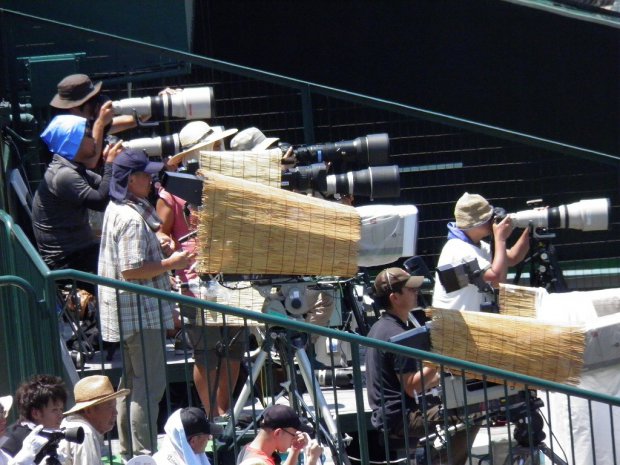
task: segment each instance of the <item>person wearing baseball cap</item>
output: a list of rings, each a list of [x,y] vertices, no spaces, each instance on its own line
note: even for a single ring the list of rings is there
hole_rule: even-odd
[[[112,430],[115,424],[117,413],[117,400],[125,398],[130,392],[127,388],[115,391],[108,377],[101,375],[94,375],[83,378],[74,385],[75,405],[64,413],[65,417],[61,423],[61,428],[74,428],[81,427],[84,431],[84,440],[80,444],[64,440],[60,442],[58,450],[66,457],[65,465],[94,464],[102,464],[102,450],[104,438],[104,434]]]
[[[289,452],[284,465],[293,465],[298,463],[299,454],[309,445],[309,453],[303,462],[309,465],[316,465],[322,453],[322,448],[316,440],[310,440],[309,434],[313,432],[313,428],[289,406],[277,404],[269,407],[264,410],[259,430],[254,440],[245,447],[238,456],[237,463],[241,465],[276,465],[279,461],[279,453]]]
[[[437,267],[455,266],[474,261],[481,271],[482,280],[495,286],[506,281],[508,268],[521,262],[526,256],[529,250],[529,230],[525,229],[512,248],[507,248],[507,242],[514,228],[508,215],[499,222],[494,221],[494,208],[483,196],[465,192],[456,203],[454,211],[455,222],[448,223],[448,240],[442,249]],[[480,292],[478,286],[470,282],[462,288],[448,292],[436,275],[432,306],[440,308],[475,311],[493,302],[494,296],[489,293]],[[483,239],[492,235],[494,246],[493,256],[491,252],[491,244]]]
[[[435,425],[444,426],[444,420],[439,404],[422,410],[416,396],[437,385],[441,379],[435,367],[426,366],[420,369],[420,360],[369,347],[366,353],[366,382],[368,401],[372,410],[371,419],[372,425],[381,432],[380,439],[403,440],[408,436],[410,446],[414,448],[418,439],[426,436],[426,425],[429,431],[435,431]],[[384,309],[383,315],[373,324],[368,334],[369,338],[389,342],[391,338],[413,328],[409,319],[410,311],[417,307],[417,297],[424,280],[424,276],[412,276],[402,268],[392,267],[382,270],[376,277],[372,291],[372,296],[376,303]],[[443,463],[463,464],[467,459],[468,450],[466,431],[461,431],[450,437],[451,462],[442,456]]]
[[[119,385],[131,389],[131,394],[119,401],[118,429],[121,456],[127,459],[134,455],[150,454],[156,450],[157,414],[166,385],[164,348],[161,343],[161,330],[173,329],[173,302],[128,292],[118,293],[115,288],[98,285],[98,296],[102,339],[111,342],[121,342],[122,348],[124,372]],[[110,185],[111,200],[106,209],[103,223],[98,272],[100,276],[117,280],[130,282],[170,292],[170,271],[189,267],[194,257],[186,251],[176,251],[166,258],[157,235],[162,222],[147,199],[151,188],[152,176],[163,169],[163,163],[150,161],[147,155],[142,151],[125,148],[114,160]],[[147,390],[144,383],[147,378],[149,385]]]
[[[153,457],[158,465],[211,465],[206,455],[205,451],[208,441],[222,433],[223,429],[219,425],[209,422],[204,411],[196,407],[188,407],[177,410],[170,415],[164,427],[166,434],[160,449]]]

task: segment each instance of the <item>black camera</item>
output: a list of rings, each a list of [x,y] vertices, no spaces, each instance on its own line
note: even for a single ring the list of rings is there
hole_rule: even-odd
[[[50,429],[43,429],[37,434],[49,440],[38,453],[35,457],[34,462],[38,465],[48,455],[48,465],[58,463],[57,454],[57,448],[60,441],[64,440],[78,444],[81,444],[84,440],[85,435],[83,427],[76,427],[72,428]]]
[[[507,212],[504,208],[500,207],[493,207],[493,209],[492,218],[495,223],[500,223],[507,216],[508,216]]]

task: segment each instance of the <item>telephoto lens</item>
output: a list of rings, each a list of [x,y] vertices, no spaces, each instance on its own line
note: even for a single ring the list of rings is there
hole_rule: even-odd
[[[327,175],[326,166],[322,162],[306,166],[300,166],[285,171],[282,175],[281,188],[304,192],[317,191],[327,195],[341,194],[339,195],[367,196],[371,198],[395,198],[400,196],[400,177],[398,165],[371,167],[366,169],[339,174]]]
[[[296,159],[299,164],[307,164],[319,162],[338,162],[343,161],[354,162],[358,165],[365,166],[371,166],[384,165],[388,163],[389,143],[389,136],[385,133],[373,134],[347,141],[309,145],[293,146],[293,152]]]
[[[175,118],[192,119],[207,119],[213,116],[213,87],[198,87],[196,88],[188,88],[172,94],[165,94],[154,97],[128,98],[113,102],[114,115],[131,115],[144,116],[154,120],[165,120]]]
[[[535,228],[558,229],[572,229],[584,231],[600,231],[608,229],[610,203],[609,199],[603,198],[599,199],[590,199],[556,207],[528,210],[509,214],[515,227],[527,228],[530,224]]]

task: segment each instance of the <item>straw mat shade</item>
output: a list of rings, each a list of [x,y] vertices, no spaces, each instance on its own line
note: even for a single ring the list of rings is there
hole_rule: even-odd
[[[585,343],[584,329],[580,327],[545,323],[535,319],[477,312],[458,311],[434,308],[431,334],[432,350],[443,355],[561,383],[578,384],[581,373]]]
[[[198,171],[204,178],[202,206],[199,212],[197,259],[196,271],[200,273],[258,274],[279,275],[323,275],[347,277],[354,276],[357,271],[358,242],[360,238],[361,219],[356,210],[352,207],[203,170]]]
[[[277,188],[281,187],[281,166],[282,151],[278,148],[275,149],[265,150],[259,152],[249,151],[200,151],[200,168],[203,170],[211,171],[230,176],[256,182]]]
[[[512,285],[510,284],[500,284],[499,299],[499,312],[504,315],[519,316],[532,318],[536,318],[537,314],[538,303],[543,294],[547,294],[545,288],[536,288]]]

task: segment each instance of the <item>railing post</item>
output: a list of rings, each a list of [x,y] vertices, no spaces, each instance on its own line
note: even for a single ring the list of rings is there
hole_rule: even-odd
[[[315,142],[314,125],[313,117],[312,96],[311,92],[308,86],[300,87],[300,92],[302,107],[302,117],[304,129],[304,140],[306,144],[311,144]]]
[[[359,440],[359,448],[361,464],[364,465],[369,465],[369,453],[367,437],[366,419],[362,388],[363,384],[361,370],[361,360],[358,343],[351,343],[351,350],[354,386],[356,387],[355,391],[356,409],[358,413],[356,417],[357,421]]]

